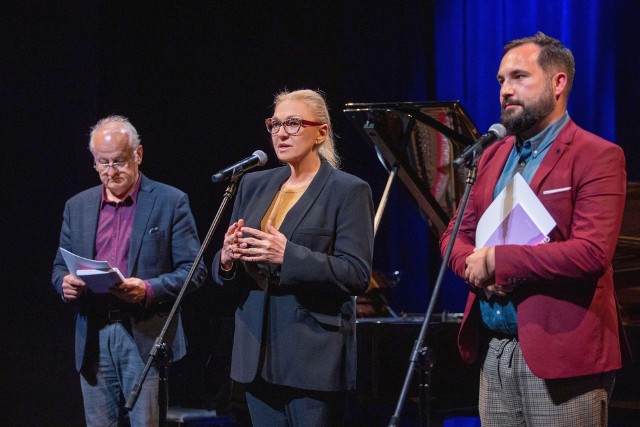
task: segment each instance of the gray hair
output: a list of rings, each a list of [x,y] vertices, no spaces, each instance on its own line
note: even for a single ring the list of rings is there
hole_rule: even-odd
[[[327,104],[324,93],[320,90],[316,91],[308,89],[303,89],[290,92],[285,89],[274,97],[274,107],[283,101],[290,100],[302,101],[310,108],[313,115],[313,120],[327,124],[328,128],[325,140],[319,144],[318,153],[324,159],[335,168],[340,168],[340,159],[335,147],[335,141]]]
[[[91,129],[89,145],[89,148],[92,153],[94,152],[94,136],[99,129],[106,128],[114,128],[118,130],[122,133],[126,133],[128,136],[128,142],[131,148],[133,148],[135,153],[141,142],[141,141],[137,131],[127,118],[119,115],[111,115],[98,121]]]

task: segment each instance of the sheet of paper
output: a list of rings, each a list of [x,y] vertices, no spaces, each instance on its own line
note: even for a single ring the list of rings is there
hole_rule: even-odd
[[[93,269],[100,270],[111,269],[112,267],[108,261],[97,261],[79,256],[61,247],[59,248],[67,266],[67,267],[72,274],[76,274],[78,269]]]
[[[90,289],[97,293],[108,293],[110,288],[121,283],[125,280],[118,268],[112,267],[108,261],[97,261],[79,256],[68,251],[63,248],[59,248],[69,271],[71,273],[82,279]]]
[[[549,234],[556,224],[552,217],[521,175],[517,173],[484,213],[478,223],[476,231],[476,248],[509,244],[526,245],[536,245],[546,242]],[[485,288],[485,295],[491,295]]]
[[[521,175],[518,172],[492,203],[479,220],[476,232],[476,247],[493,246],[507,244],[534,245],[543,243],[556,224],[551,216]]]

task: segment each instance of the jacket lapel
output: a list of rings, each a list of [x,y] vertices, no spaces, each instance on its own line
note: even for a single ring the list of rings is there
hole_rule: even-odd
[[[291,209],[287,214],[279,230],[282,233],[289,238],[291,237],[298,226],[318,197],[326,184],[333,171],[332,165],[322,160],[320,168],[311,182],[309,186],[300,199]]]
[[[143,174],[141,178],[141,183],[138,195],[135,215],[133,225],[130,244],[128,263],[128,276],[133,275],[133,266],[135,266],[139,255],[144,235],[157,197],[153,194],[154,186]]]
[[[549,174],[566,151],[568,150],[574,135],[577,130],[577,126],[571,119],[569,121],[551,144],[548,151],[539,167],[538,168],[530,184],[533,191],[537,194],[542,183]]]
[[[496,185],[501,175],[508,157],[514,145],[515,137],[511,136],[497,147],[491,159],[486,161],[490,163],[490,167],[483,167],[483,173],[487,174],[486,182],[492,184],[490,185],[483,186],[482,193],[482,200],[485,207],[490,205],[494,199],[494,193]]]
[[[290,167],[286,166],[277,169],[273,169],[273,175],[268,175],[263,178],[267,181],[262,189],[258,189],[249,194],[250,202],[248,202],[246,211],[245,224],[253,228],[260,229],[261,222],[274,199],[282,184],[290,176]]]
[[[88,199],[83,203],[82,210],[82,217],[85,222],[82,223],[83,229],[81,230],[80,235],[85,236],[78,242],[81,246],[76,253],[81,256],[92,259],[94,259],[96,254],[96,232],[98,225],[101,198],[103,189],[103,186],[98,186]]]

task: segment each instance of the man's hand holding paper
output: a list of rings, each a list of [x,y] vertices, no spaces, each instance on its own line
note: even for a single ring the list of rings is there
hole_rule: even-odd
[[[72,274],[69,274],[64,277],[62,285],[63,299],[66,302],[70,302],[75,300],[86,291],[86,285],[83,280],[77,277]]]
[[[138,278],[132,277],[126,279],[121,283],[115,286],[109,290],[112,294],[126,302],[131,303],[144,303],[146,295],[146,287],[144,281]]]

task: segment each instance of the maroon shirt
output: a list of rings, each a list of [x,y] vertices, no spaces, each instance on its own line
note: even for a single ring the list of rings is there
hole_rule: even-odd
[[[106,193],[106,188],[103,188],[96,237],[96,255],[95,259],[108,261],[113,267],[117,267],[126,278],[128,274],[128,263],[130,243],[141,180],[140,176],[132,191],[121,203],[108,200]],[[148,305],[153,300],[153,293],[150,283],[145,280],[146,294],[145,304]]]

